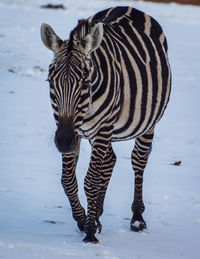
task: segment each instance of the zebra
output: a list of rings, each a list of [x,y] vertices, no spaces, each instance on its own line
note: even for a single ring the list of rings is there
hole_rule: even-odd
[[[58,151],[62,153],[62,172],[61,183],[68,198],[72,209],[72,216],[77,222],[78,228],[86,234],[83,242],[99,243],[95,235],[97,231],[101,233],[102,227],[99,219],[103,212],[103,205],[106,192],[116,160],[116,156],[112,147],[112,142],[128,140],[134,138],[135,142],[131,157],[132,166],[135,173],[134,199],[131,207],[133,215],[130,224],[130,229],[137,232],[148,228],[142,215],[145,209],[142,196],[143,182],[143,174],[151,149],[155,126],[162,116],[168,103],[171,89],[171,72],[168,57],[168,48],[166,38],[161,27],[155,19],[141,11],[127,6],[114,7],[101,11],[86,19],[79,20],[77,25],[71,32],[68,40],[62,40],[48,24],[41,24],[41,38],[45,46],[54,52],[54,58],[49,67],[48,79],[50,86],[50,98],[57,127],[54,140]],[[81,204],[78,195],[78,185],[75,171],[78,159],[81,138],[89,139],[91,147],[91,156],[88,171],[84,180],[84,189],[87,199],[87,214]]]

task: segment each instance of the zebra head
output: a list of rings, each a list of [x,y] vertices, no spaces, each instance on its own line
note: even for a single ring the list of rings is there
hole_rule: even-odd
[[[68,41],[61,40],[50,26],[46,24],[42,24],[41,29],[41,37],[45,46],[54,52],[54,59],[52,63],[49,67],[49,73],[48,80],[50,84],[50,93],[51,101],[57,126],[57,129],[55,135],[55,143],[59,151],[66,154],[71,153],[76,151],[79,143],[78,133],[90,104],[91,100],[91,81],[93,70],[94,70],[91,55],[91,53],[99,47],[103,36],[103,27],[102,23],[89,24],[87,20],[81,20],[76,28],[71,33]]]

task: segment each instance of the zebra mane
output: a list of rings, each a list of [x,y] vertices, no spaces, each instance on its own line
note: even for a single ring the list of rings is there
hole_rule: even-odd
[[[71,31],[69,40],[68,45],[68,52],[72,49],[73,49],[74,44],[74,40],[78,41],[82,41],[87,34],[88,32],[88,26],[89,28],[88,23],[89,25],[88,20],[82,19],[78,21],[78,25]]]

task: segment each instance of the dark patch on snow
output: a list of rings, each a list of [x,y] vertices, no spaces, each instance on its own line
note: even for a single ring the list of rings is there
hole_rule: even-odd
[[[41,5],[41,8],[50,9],[61,9],[65,10],[67,8],[62,4],[48,4],[44,5]]]
[[[171,163],[171,165],[178,166],[180,166],[182,162],[183,161],[176,161],[173,163]]]
[[[12,69],[9,69],[8,72],[15,73],[16,73],[16,71]]]

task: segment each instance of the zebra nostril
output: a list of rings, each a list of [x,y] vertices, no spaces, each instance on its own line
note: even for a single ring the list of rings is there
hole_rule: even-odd
[[[75,138],[73,138],[71,142],[71,147],[74,148],[75,146]]]
[[[76,146],[77,142],[77,136],[74,136],[71,141],[71,147],[73,150]]]
[[[59,150],[63,149],[63,138],[62,133],[61,135],[59,131],[56,131],[54,139],[54,142],[56,146]]]

